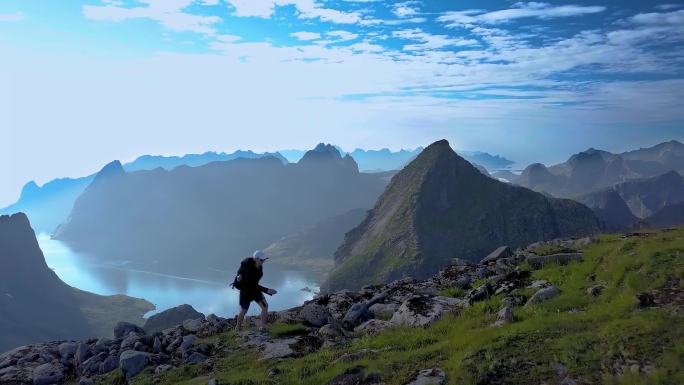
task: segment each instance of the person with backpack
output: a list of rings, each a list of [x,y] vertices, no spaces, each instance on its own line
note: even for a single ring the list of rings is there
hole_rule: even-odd
[[[268,308],[268,304],[263,294],[275,295],[278,292],[274,289],[267,288],[258,284],[263,275],[263,264],[268,258],[262,251],[258,250],[254,252],[252,257],[245,258],[242,262],[235,278],[231,286],[240,291],[239,304],[240,302],[240,311],[237,318],[236,326],[236,330],[240,330],[246,314],[252,301],[256,302],[261,307],[261,329],[264,330],[267,322]]]

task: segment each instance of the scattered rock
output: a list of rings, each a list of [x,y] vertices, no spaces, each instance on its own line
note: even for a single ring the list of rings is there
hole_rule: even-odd
[[[481,260],[480,264],[485,265],[495,262],[499,259],[504,258],[509,258],[513,256],[513,252],[509,246],[500,246],[492,252],[487,256]]]
[[[366,335],[379,333],[381,331],[391,327],[392,323],[383,320],[375,319],[371,319],[354,328],[354,331],[360,334],[364,334]]]
[[[144,330],[138,326],[127,322],[119,322],[114,329],[114,335],[116,339],[123,338],[131,332],[135,332],[137,334],[141,335],[146,334]]]
[[[208,385],[219,385],[219,381],[216,379],[210,379],[207,384]]]
[[[63,367],[58,364],[46,363],[36,367],[33,371],[33,385],[48,385],[61,383],[64,376]]]
[[[551,285],[551,286],[543,288],[539,290],[533,295],[529,299],[526,306],[543,302],[552,298],[560,294],[560,290],[555,286]]]
[[[420,371],[412,381],[406,385],[444,385],[446,382],[446,377],[445,373],[442,369],[438,368],[431,369],[425,369]]]
[[[139,373],[148,365],[150,358],[151,354],[144,352],[137,351],[131,350],[127,350],[122,352],[119,359],[119,367],[126,378],[130,379],[131,378]]]
[[[196,335],[189,334],[191,335],[184,336],[180,345],[179,348],[180,351],[185,351],[192,347],[194,343],[197,339]]]
[[[328,319],[330,315],[328,311],[325,307],[318,304],[314,302],[310,302],[303,307],[299,313],[299,317],[308,325],[316,327],[320,327],[328,323]]]
[[[155,374],[159,375],[175,368],[175,366],[167,364],[163,364],[158,366],[155,368]]]
[[[493,290],[490,284],[487,282],[472,290],[465,298],[468,304],[472,304],[475,302],[487,299],[493,294]]]
[[[513,321],[514,319],[514,315],[513,311],[514,307],[513,300],[509,299],[503,301],[503,305],[497,314],[497,318],[493,326],[502,326]]]
[[[439,296],[433,297],[426,295],[417,295],[411,297],[403,303],[394,314],[390,322],[392,325],[402,325],[426,327],[431,325],[438,320],[445,314],[455,310],[461,303],[460,299]]]
[[[355,367],[346,370],[345,372],[335,377],[330,381],[329,380],[328,385],[365,385],[378,384],[382,382],[382,377],[378,374],[373,374],[365,375],[361,367]]]
[[[186,360],[187,363],[192,364],[199,364],[205,362],[207,358],[204,354],[197,352],[193,352]]]
[[[399,305],[398,303],[376,303],[369,307],[368,309],[372,314],[375,318],[384,319],[390,319],[396,310],[398,309]]]
[[[174,307],[153,315],[148,318],[143,327],[144,330],[148,333],[155,333],[182,323],[186,320],[195,319],[199,319],[204,320],[205,318],[204,314],[195,310],[191,305],[184,304],[179,306]]]
[[[191,333],[197,333],[201,328],[203,319],[188,319],[184,321],[183,320],[182,325],[183,329]]]

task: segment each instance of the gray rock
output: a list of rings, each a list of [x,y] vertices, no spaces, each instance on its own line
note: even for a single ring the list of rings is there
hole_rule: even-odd
[[[78,345],[77,343],[73,342],[64,342],[59,345],[58,348],[59,353],[62,358],[67,358],[72,357],[75,355]]]
[[[123,338],[128,335],[132,331],[137,334],[141,335],[146,334],[144,330],[138,326],[127,322],[119,322],[114,329],[114,334],[115,338]]]
[[[298,316],[307,324],[316,327],[320,327],[328,323],[328,321],[330,314],[326,308],[316,303],[312,302],[305,305],[300,311]]]
[[[553,286],[546,287],[539,290],[533,295],[529,299],[526,306],[543,302],[556,296],[560,294],[560,290],[556,287],[552,285]]]
[[[354,331],[360,334],[370,335],[379,333],[381,331],[391,327],[392,325],[390,322],[382,320],[376,319],[371,319],[354,328]]]
[[[295,338],[289,338],[285,339],[281,339],[270,341],[265,342],[262,346],[262,359],[264,360],[282,358],[290,357],[295,355],[295,351],[292,349],[291,345],[295,344],[298,340]]]
[[[487,299],[493,294],[493,290],[490,284],[487,282],[472,290],[471,292],[467,294],[465,299],[469,305],[475,302]]]
[[[177,325],[182,324],[185,320],[194,319],[198,319],[205,320],[205,315],[195,310],[191,305],[184,304],[166,310],[151,316],[148,318],[143,327],[146,332],[152,334]]]
[[[89,376],[94,374],[98,374],[100,372],[101,364],[107,356],[107,353],[102,352],[97,355],[90,358],[83,362],[80,369],[82,374]]]
[[[390,319],[399,306],[399,304],[395,303],[377,303],[369,307],[369,311],[372,313],[375,318],[386,319]]]
[[[183,321],[182,325],[185,330],[191,333],[197,333],[201,328],[203,319],[190,319]]]
[[[60,384],[64,377],[63,367],[58,364],[46,363],[36,367],[33,371],[33,385],[45,385]]]
[[[80,365],[92,356],[92,352],[90,348],[87,344],[83,343],[79,343],[76,350],[75,355],[75,364]]]
[[[136,344],[137,343],[138,343],[141,338],[142,337],[138,334],[134,332],[130,332],[124,339],[121,344],[121,348],[122,350],[126,350],[133,349]]]
[[[352,329],[355,327],[371,318],[371,314],[369,311],[368,305],[364,302],[353,305],[347,312],[341,323],[348,329]]]
[[[406,385],[442,385],[446,383],[446,377],[445,373],[442,369],[438,368],[434,368],[430,369],[425,369],[420,371],[412,381]]]
[[[340,327],[335,327],[331,324],[328,324],[323,326],[319,329],[317,333],[321,338],[328,339],[334,338],[338,337],[342,335],[342,333],[339,328]]]
[[[206,384],[209,385],[219,385],[219,381],[216,379],[209,379],[208,383]]]
[[[493,326],[502,326],[513,321],[514,319],[514,312],[513,314],[514,305],[512,300],[504,300],[503,305],[497,314],[497,318]]]
[[[189,356],[187,357],[186,362],[186,363],[193,364],[199,364],[204,362],[208,358],[203,354],[198,352],[194,352]]]
[[[365,385],[378,384],[382,383],[382,377],[378,374],[373,374],[365,375],[363,371],[360,367],[354,367],[349,369],[348,369],[343,373],[335,377],[328,382],[328,385]]]
[[[430,326],[444,315],[456,309],[461,303],[460,299],[439,296],[433,297],[425,295],[417,295],[410,298],[403,303],[394,314],[389,323],[396,325],[421,326],[422,327]]]
[[[157,337],[154,338],[153,347],[153,352],[156,354],[160,353],[162,350],[162,345],[160,339]]]
[[[482,259],[480,263],[484,265],[495,262],[499,259],[504,258],[508,258],[513,256],[513,252],[509,246],[501,246],[494,250],[489,255]]]
[[[131,350],[127,350],[122,352],[119,359],[119,367],[122,372],[127,379],[129,379],[133,377],[142,371],[149,363],[151,354],[144,352],[137,351]]]
[[[175,368],[175,366],[166,364],[162,364],[164,365],[160,365],[155,368],[155,374],[159,375]]]
[[[95,381],[91,378],[87,377],[81,377],[79,380],[79,385],[95,385]]]
[[[184,337],[182,342],[180,345],[179,350],[184,351],[188,350],[191,346],[192,347],[197,338],[197,336],[191,334]]]
[[[455,286],[461,289],[468,289],[472,283],[473,282],[470,276],[466,275],[464,275],[460,277],[455,281]]]
[[[108,373],[117,368],[119,363],[119,356],[117,355],[111,355],[107,357],[106,357],[100,366],[100,373],[104,373],[102,374]]]
[[[550,286],[550,283],[546,280],[535,280],[526,288],[541,288]]]

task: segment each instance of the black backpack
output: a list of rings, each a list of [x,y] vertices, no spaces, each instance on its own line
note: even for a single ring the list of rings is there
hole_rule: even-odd
[[[248,270],[249,268],[248,264],[252,261],[248,258],[241,262],[240,266],[235,277],[233,283],[230,285],[235,289],[241,290],[244,288],[245,274]]]

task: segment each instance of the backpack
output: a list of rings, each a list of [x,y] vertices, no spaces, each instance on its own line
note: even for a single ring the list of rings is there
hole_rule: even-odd
[[[244,288],[245,274],[249,268],[248,263],[250,263],[249,259],[244,259],[241,263],[233,282],[231,285],[234,289],[241,290]]]

